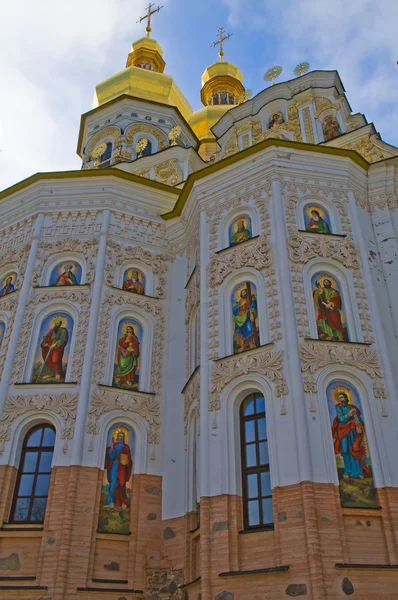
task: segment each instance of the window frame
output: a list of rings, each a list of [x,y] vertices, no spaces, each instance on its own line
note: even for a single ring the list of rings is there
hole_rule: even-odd
[[[16,481],[15,484],[9,519],[9,523],[30,525],[33,524],[43,524],[47,507],[48,495],[51,482],[52,465],[55,447],[55,441],[56,431],[53,425],[46,423],[41,423],[29,429],[24,438],[21,453]],[[15,513],[17,502],[19,498],[29,498],[28,517],[26,520],[15,520]],[[32,520],[32,515],[33,503],[36,498],[46,498],[46,505],[43,520]],[[39,475],[49,475],[50,479],[46,495],[35,495],[37,480]],[[19,494],[22,475],[27,475],[27,473],[34,476],[30,495],[23,495]],[[36,463],[34,472],[27,471],[23,471],[23,467],[27,453],[37,453]],[[40,467],[41,455],[45,452],[52,452],[51,465],[50,471],[41,472]],[[52,446],[42,445],[44,433],[46,429],[51,429],[54,434],[54,443]],[[33,434],[41,429],[40,444],[33,446],[28,446],[28,442]]]
[[[241,465],[242,487],[243,510],[244,530],[251,531],[274,528],[274,520],[264,523],[262,500],[270,499],[273,500],[272,488],[270,483],[270,495],[262,495],[261,488],[261,473],[265,472],[270,474],[270,463],[260,464],[260,443],[266,441],[268,446],[268,431],[266,431],[266,439],[259,439],[258,434],[258,426],[254,424],[254,442],[247,443],[245,437],[245,423],[251,421],[255,423],[264,418],[267,424],[265,405],[265,397],[259,392],[255,392],[246,396],[241,403],[239,410],[240,442],[241,456]],[[257,500],[259,508],[259,523],[255,525],[250,525],[249,520],[249,501]],[[257,496],[249,498],[248,491],[247,476],[251,474],[257,474]],[[256,457],[256,466],[246,467],[246,445],[255,445]],[[243,408],[247,400],[254,399],[254,412],[250,415],[244,415]],[[257,413],[257,398],[262,398],[264,402],[264,411]]]

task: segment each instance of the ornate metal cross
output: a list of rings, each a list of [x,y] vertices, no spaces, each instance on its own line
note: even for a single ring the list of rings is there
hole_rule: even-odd
[[[213,43],[210,47],[215,47],[220,44],[220,49],[218,54],[220,58],[220,61],[222,61],[224,56],[223,46],[223,42],[231,37],[232,34],[230,34],[224,35],[224,28],[222,27],[218,29],[219,33],[219,40]]]
[[[156,9],[152,10],[152,7],[156,5],[155,4],[150,2],[147,8],[147,14],[139,19],[136,23],[141,23],[142,21],[147,20],[147,25],[146,29],[147,37],[150,37],[150,34],[152,30],[150,24],[151,26],[151,19],[152,15],[160,11],[163,7],[164,6],[158,6]]]

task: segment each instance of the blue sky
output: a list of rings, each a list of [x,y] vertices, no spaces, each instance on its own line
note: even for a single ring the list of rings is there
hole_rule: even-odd
[[[194,109],[200,108],[200,79],[205,68],[217,59],[217,51],[209,47],[217,37],[217,28],[223,26],[233,35],[225,45],[226,60],[236,63],[243,73],[245,86],[256,94],[267,85],[263,80],[265,70],[276,63],[282,65],[284,70],[280,80],[291,79],[294,65],[305,60],[311,64],[311,69],[338,69],[354,112],[363,112],[385,141],[398,146],[398,65],[397,38],[398,0],[354,0],[286,0],[163,0],[164,9],[153,20],[153,35],[163,47],[167,73],[172,74]],[[91,109],[94,87],[98,82],[123,68],[132,42],[144,34],[144,26],[135,23],[144,12],[148,0],[96,0],[95,4],[74,0],[62,3],[51,0],[20,0],[2,8],[0,62],[1,67],[0,122],[0,190],[38,171],[79,169],[81,165],[75,154],[80,115]]]

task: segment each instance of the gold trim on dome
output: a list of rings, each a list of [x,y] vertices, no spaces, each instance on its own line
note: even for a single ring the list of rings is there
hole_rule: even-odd
[[[201,90],[201,100],[205,107],[209,105],[209,101],[213,96],[213,94],[222,90],[227,93],[233,93],[237,103],[239,99],[244,93],[245,89],[242,82],[230,75],[226,75],[218,75],[205,82]],[[216,106],[220,106],[226,108],[230,108],[238,104],[220,104]]]

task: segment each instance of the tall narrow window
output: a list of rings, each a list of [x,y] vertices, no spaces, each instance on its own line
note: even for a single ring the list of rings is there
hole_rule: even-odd
[[[272,495],[270,477],[266,415],[264,397],[260,394],[252,394],[243,401],[240,410],[241,447],[243,488],[244,518],[246,529],[272,525],[273,521]]]
[[[100,163],[110,160],[110,159],[112,155],[112,143],[108,142],[106,145],[106,148],[104,152],[101,156],[100,159]]]
[[[142,152],[142,156],[148,156],[152,154],[152,143],[148,140],[147,139],[147,144]]]
[[[51,470],[55,439],[55,431],[51,426],[41,425],[30,430],[26,436],[24,441],[13,502],[10,520],[15,523],[43,523],[44,519],[50,482]]]

